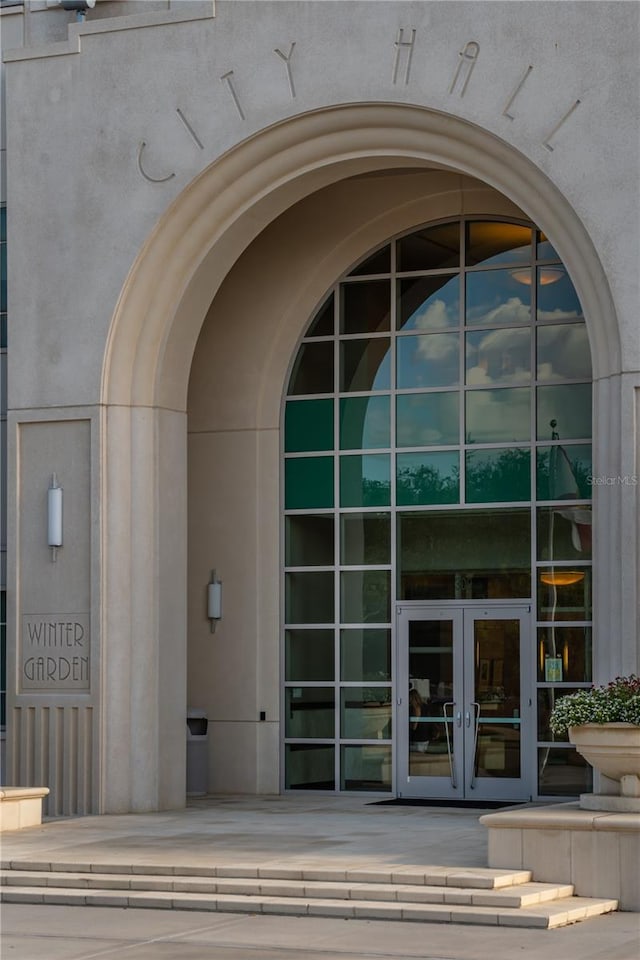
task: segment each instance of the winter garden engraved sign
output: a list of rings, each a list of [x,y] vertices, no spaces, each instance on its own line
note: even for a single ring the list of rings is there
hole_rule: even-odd
[[[77,614],[30,614],[22,616],[22,634],[20,672],[21,689],[25,691],[43,691],[52,692],[86,690],[90,689],[90,640],[89,613]]]

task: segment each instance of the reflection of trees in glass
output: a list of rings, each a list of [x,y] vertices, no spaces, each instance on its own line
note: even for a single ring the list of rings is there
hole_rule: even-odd
[[[364,477],[362,480],[362,506],[385,506],[390,504],[390,481],[377,480]]]
[[[564,446],[563,448],[571,467],[571,472],[575,481],[577,498],[590,499],[592,494],[591,486],[588,481],[592,474],[591,465],[586,463],[583,458],[585,447],[575,448],[580,451],[572,456],[572,448]],[[551,448],[539,448],[537,452],[537,491],[539,499],[563,499],[567,496],[566,492],[562,495],[558,494],[552,495],[551,484]]]
[[[451,472],[443,475],[437,467],[429,464],[422,464],[415,466],[399,468],[397,478],[397,502],[403,505],[420,504],[453,503],[459,502],[459,469],[457,465],[452,467]]]
[[[514,449],[506,449],[497,454],[492,451],[488,457],[479,452],[467,455],[466,476],[466,492],[468,501],[475,502],[521,501],[530,499],[530,453],[528,449],[518,448]]]

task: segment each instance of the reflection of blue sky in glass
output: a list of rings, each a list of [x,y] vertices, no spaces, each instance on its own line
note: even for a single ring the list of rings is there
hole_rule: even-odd
[[[591,437],[591,384],[574,384],[570,385],[546,386],[537,388],[537,438],[541,440],[552,439],[552,430],[558,434],[557,439],[585,439]],[[552,419],[556,421],[555,426],[551,426]]]
[[[343,340],[341,344],[341,367],[340,372],[341,390],[346,392],[351,391],[385,390],[390,388],[390,342],[388,338]]]
[[[403,388],[457,385],[459,378],[459,338],[457,334],[430,334],[419,336],[399,337],[396,342],[397,352],[397,388]]]
[[[424,277],[400,281],[400,292],[398,315],[398,328],[406,330],[439,330],[459,326],[459,277]]]
[[[591,379],[592,374],[590,349],[585,325],[581,323],[576,324],[550,325],[539,326],[537,330],[537,377],[541,380],[570,379]]]
[[[390,401],[388,396],[378,396],[374,397],[357,397],[340,400],[340,449],[361,449],[386,447],[390,446]]]
[[[466,393],[466,443],[508,442],[529,440],[531,428],[530,419],[530,388],[470,391]]]
[[[550,283],[538,282],[537,298],[538,296],[537,313],[539,320],[561,320],[577,318],[582,318],[582,310],[575,289],[564,268],[559,265],[552,268],[538,267],[538,277],[544,279],[545,275],[551,276],[551,270],[561,272],[561,278]]]
[[[471,325],[484,325],[526,323],[530,323],[530,286],[517,281],[512,274],[512,270],[500,270],[483,271],[468,273],[466,280],[467,287],[466,322]]]
[[[399,395],[397,401],[396,441],[398,446],[425,446],[459,443],[459,396],[457,392],[428,393]]]
[[[500,329],[473,332],[466,335],[466,384],[471,385],[498,383],[522,382],[530,379],[530,330],[521,328]]]

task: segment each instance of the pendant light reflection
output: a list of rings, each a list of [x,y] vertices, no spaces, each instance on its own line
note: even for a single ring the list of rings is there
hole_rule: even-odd
[[[538,271],[538,277],[540,285],[545,286],[557,282],[565,275],[565,271],[560,267],[540,267]],[[531,287],[532,279],[532,273],[529,267],[511,270],[511,277],[518,282]]]
[[[553,570],[540,573],[540,579],[542,583],[551,586],[570,586],[583,580],[585,576],[584,571],[568,570]]]

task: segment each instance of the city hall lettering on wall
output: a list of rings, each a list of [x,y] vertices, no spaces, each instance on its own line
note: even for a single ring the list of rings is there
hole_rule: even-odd
[[[24,615],[22,619],[22,636],[20,672],[22,689],[51,691],[89,689],[90,685],[90,635],[88,614],[44,614],[40,615]]]

